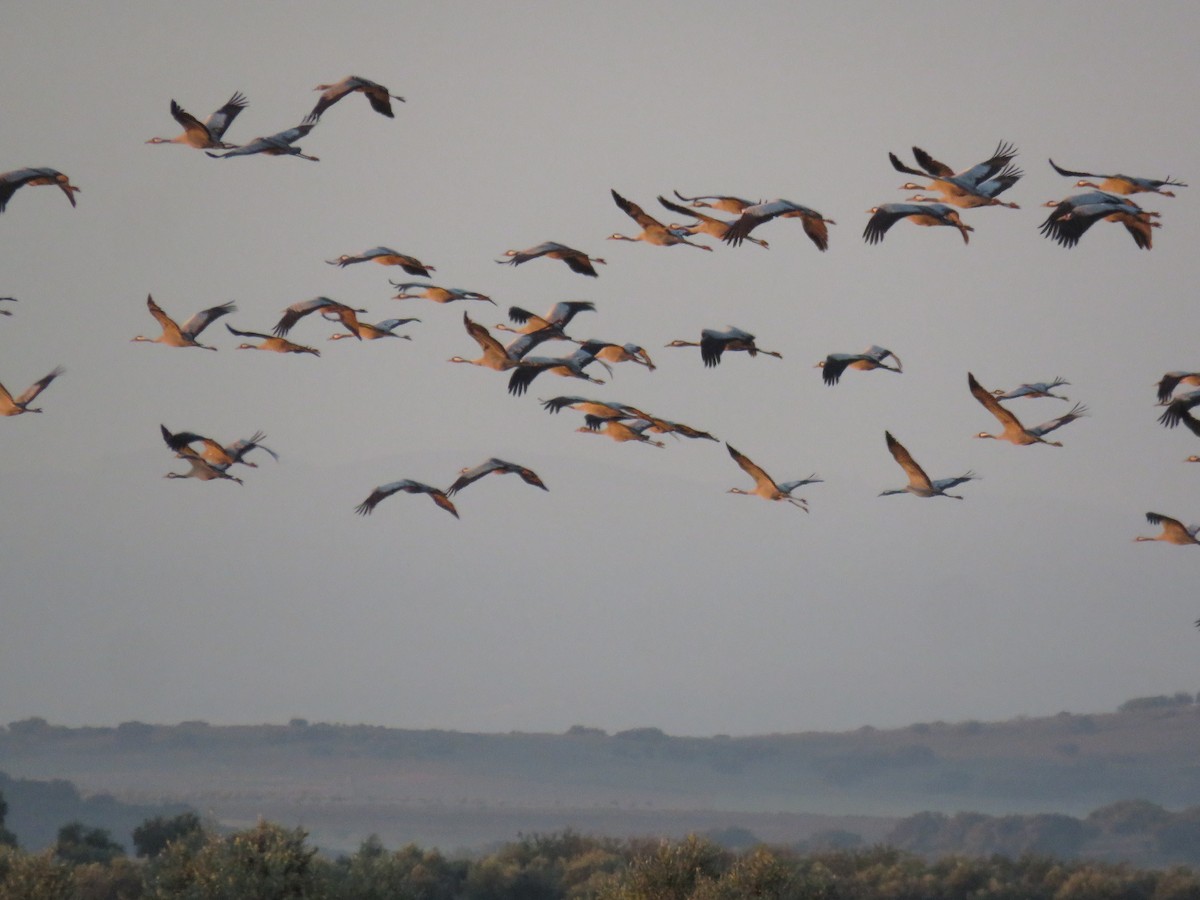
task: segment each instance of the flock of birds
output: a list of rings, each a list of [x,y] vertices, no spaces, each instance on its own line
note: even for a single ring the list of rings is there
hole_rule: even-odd
[[[478,357],[453,356],[450,360],[508,373],[508,393],[520,397],[543,372],[604,385],[593,364],[611,374],[613,365],[628,362],[655,370],[647,349],[635,343],[573,338],[566,330],[578,315],[597,311],[591,301],[562,301],[541,315],[513,305],[507,312],[512,324],[493,327],[515,335],[507,344],[464,311],[464,331],[481,349]],[[797,219],[817,250],[827,251],[834,220],[809,207],[783,198],[762,202],[720,195],[656,197],[663,209],[693,221],[665,223],[613,189],[612,202],[639,227],[636,235],[613,232],[608,239],[669,247],[682,245],[711,253],[713,247],[695,239],[706,236],[736,248],[745,242],[770,247],[757,230],[775,219]],[[1019,207],[1000,198],[1025,174],[1014,163],[1016,148],[1002,141],[988,159],[958,172],[914,146],[915,167],[889,154],[894,170],[922,179],[901,186],[916,193],[904,201],[872,206],[862,237],[875,245],[901,220],[925,227],[953,227],[967,244],[974,227],[964,222],[959,211],[988,206]],[[297,146],[334,103],[361,92],[376,113],[394,118],[391,100],[405,101],[382,85],[355,75],[317,86],[322,95],[300,125],[238,145],[225,141],[225,134],[248,104],[240,91],[202,122],[171,100],[170,113],[183,130],[173,138],[152,137],[147,144],[179,144],[221,159],[259,154],[317,160]],[[1105,221],[1123,225],[1140,249],[1150,249],[1160,213],[1140,208],[1129,196],[1145,192],[1173,198],[1172,187],[1186,187],[1180,180],[1089,173],[1061,168],[1051,160],[1053,169],[1088,191],[1044,204],[1052,210],[1040,227],[1042,234],[1064,247],[1074,247],[1094,223]],[[367,312],[324,296],[287,306],[269,333],[224,326],[232,336],[250,339],[236,348],[319,356],[321,351],[287,337],[298,323],[315,314],[344,328],[330,340],[412,339],[396,330],[419,319],[396,317],[369,324],[357,318]],[[540,402],[548,413],[570,408],[585,417],[578,431],[663,448],[654,435],[718,441],[706,431],[653,414],[633,405],[564,394]],[[1067,398],[1052,391],[1068,383],[1063,378],[990,391],[968,372],[967,390],[999,423],[1000,431],[975,435],[1019,445],[1063,446],[1046,436],[1089,413],[1084,403],[1039,425],[1028,426],[1003,402],[1029,398]],[[172,433],[164,424],[160,431],[169,450],[189,463],[189,471],[164,477],[243,482],[229,470],[236,465],[256,466],[245,457],[257,448],[278,459],[261,432],[229,444],[191,431]],[[376,486],[354,510],[364,516],[395,493],[426,494],[440,507],[458,518],[452,496],[488,474],[515,474],[528,485],[548,490],[538,474],[520,464],[494,458],[462,470],[446,489],[407,478]],[[161,330],[156,336],[137,335],[132,341],[216,350],[198,339],[218,319],[238,312],[233,301],[206,308],[179,323],[148,296],[147,308]],[[704,367],[718,367],[726,352],[782,358],[779,352],[759,347],[753,334],[730,326],[703,329],[698,339],[679,338],[666,348],[698,348]],[[1158,402],[1166,408],[1159,422],[1169,428],[1182,424],[1200,436],[1200,422],[1189,412],[1200,404],[1200,372],[1168,372],[1159,383]],[[884,444],[907,478],[907,485],[880,493],[963,499],[949,490],[978,478],[974,472],[933,480],[889,431]],[[802,486],[822,481],[815,475],[781,482],[727,442],[727,453],[753,482],[753,488],[730,488],[728,492],[786,502],[808,511],[807,500],[793,493]],[[832,353],[816,364],[826,385],[835,386],[847,370],[903,372],[901,360],[890,349],[873,345],[858,353]],[[507,250],[497,262],[515,267],[542,258],[561,261],[573,272],[594,278],[606,260],[549,240],[529,248]],[[74,206],[79,188],[55,168],[31,167],[0,173],[0,213],[21,186],[56,185]],[[326,260],[339,268],[366,262],[402,269],[408,276],[429,279],[436,267],[388,247],[380,246]],[[496,304],[487,294],[419,281],[390,281],[398,299],[420,297],[442,305],[458,301]],[[0,415],[12,416],[43,411],[30,405],[65,371],[60,365],[15,397],[0,385]],[[1163,528],[1157,536],[1138,536],[1136,540],[1200,545],[1200,527],[1151,511],[1146,520]],[[533,350],[551,341],[574,344],[572,352],[558,356],[534,355]]]

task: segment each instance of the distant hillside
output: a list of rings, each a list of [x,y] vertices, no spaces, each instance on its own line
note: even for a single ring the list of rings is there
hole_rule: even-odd
[[[1189,694],[1132,700],[1113,713],[1010,720],[1005,722],[922,723],[899,729],[739,737],[672,737],[651,726],[611,734],[579,725],[562,734],[483,734],[314,723],[222,727],[194,721],[169,726],[127,722],[113,728],[64,728],[29,718],[0,730],[0,770],[25,777],[70,779],[86,792],[105,792],[125,802],[186,803],[226,824],[245,825],[261,815],[278,822],[304,824],[323,846],[350,847],[373,831],[392,845],[409,841],[451,848],[512,839],[517,833],[569,827],[609,834],[681,833],[738,826],[765,840],[793,844],[817,831],[844,829],[877,841],[902,817],[922,812],[1060,813],[1078,816],[1135,797],[1173,809],[1200,805],[1200,708]]]

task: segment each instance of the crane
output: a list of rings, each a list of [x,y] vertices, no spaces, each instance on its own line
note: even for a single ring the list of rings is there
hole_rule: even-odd
[[[562,301],[557,303],[546,313],[540,316],[520,307],[514,306],[509,307],[508,315],[511,320],[523,326],[518,330],[504,324],[496,324],[495,329],[516,333],[527,334],[549,329],[556,330],[562,339],[570,340],[562,330],[575,316],[582,312],[595,311],[595,304],[590,301]]]
[[[203,122],[184,110],[173,98],[170,103],[171,115],[184,130],[178,135],[172,138],[154,137],[145,142],[149,144],[179,144],[198,149],[237,149],[237,145],[227,143],[222,140],[224,133],[236,117],[248,104],[242,92],[235,92],[230,99],[219,109],[214,112]]]
[[[782,359],[782,355],[778,352],[761,349],[756,344],[754,335],[733,326],[727,326],[726,330],[702,329],[700,342],[677,339],[664,346],[669,347],[700,347],[702,359],[706,367],[714,367],[718,365],[724,352],[729,351],[744,351],[753,356],[763,354]]]
[[[939,198],[917,195],[907,198],[913,202],[943,202],[961,208],[977,208],[987,206],[1001,206],[1014,209],[1020,208],[1017,203],[1001,201],[998,195],[1012,187],[1024,174],[1023,170],[1013,166],[1007,166],[1002,171],[980,183],[969,193],[944,192]],[[901,186],[901,190],[930,190],[935,188],[937,183],[928,187],[910,182]]]
[[[211,464],[194,451],[188,450],[178,455],[187,459],[190,465],[189,471],[185,473],[168,472],[164,477],[171,479],[192,478],[203,481],[218,480],[230,480],[240,485],[244,484],[241,478],[228,474],[227,466]]]
[[[1067,397],[1052,393],[1053,389],[1071,383],[1060,377],[1056,377],[1052,382],[1024,383],[1011,390],[993,389],[992,393],[999,400],[1009,400],[1023,397],[1034,398],[1053,398],[1067,401]]]
[[[883,496],[907,493],[924,498],[943,496],[955,499],[964,499],[961,495],[948,494],[946,491],[962,483],[979,478],[971,470],[957,477],[935,480],[931,480],[920,465],[916,462],[906,448],[892,436],[889,431],[885,431],[886,444],[890,453],[908,476],[909,482],[904,488],[884,490],[878,496]]]
[[[971,394],[1002,424],[1003,430],[999,435],[982,432],[977,433],[975,437],[1002,440],[1021,446],[1040,443],[1061,448],[1061,442],[1045,440],[1045,435],[1068,423],[1088,414],[1087,406],[1078,402],[1068,413],[1027,429],[1011,411],[1001,405],[994,394],[979,384],[972,373],[968,373],[968,383]]]
[[[486,327],[470,319],[468,313],[463,313],[463,324],[468,333],[480,346],[482,353],[480,357],[473,359],[456,356],[449,358],[450,362],[471,364],[499,371],[504,371],[532,364],[522,358],[534,347],[553,336],[549,333],[535,332],[521,336],[506,347],[487,331]]]
[[[1067,248],[1074,247],[1091,226],[1101,220],[1123,224],[1139,249],[1152,249],[1152,228],[1161,227],[1160,223],[1150,220],[1159,213],[1146,211],[1136,204],[1122,197],[1102,192],[1092,191],[1043,204],[1054,209],[1039,228],[1041,234]]]
[[[243,343],[237,345],[237,349],[255,349],[280,353],[301,353],[321,356],[318,349],[295,343],[285,338],[261,333],[238,330],[226,323],[226,329],[231,333],[237,336],[259,339],[263,342],[259,344]]]
[[[520,366],[511,373],[507,391],[517,397],[524,394],[532,380],[542,373],[548,371],[560,376],[580,378],[600,385],[605,382],[587,374],[583,369],[597,360],[596,355],[602,348],[602,343],[589,341],[583,343],[574,353],[567,357],[524,357],[520,362]],[[603,361],[599,361],[611,377],[612,371],[608,364]],[[536,334],[524,337],[534,337]]]
[[[1160,180],[1119,174],[1105,175],[1067,170],[1057,166],[1051,158],[1048,163],[1061,176],[1085,179],[1099,178],[1103,180],[1098,184],[1088,180],[1081,180],[1076,183],[1076,187],[1091,187],[1114,194],[1127,195],[1143,192],[1150,192],[1173,198],[1176,195],[1165,187],[1187,187],[1187,184],[1169,177]]]
[[[472,300],[485,301],[495,305],[495,301],[487,295],[481,293],[458,288],[449,288],[430,284],[390,281],[391,285],[401,292],[392,298],[398,300],[414,298],[424,298],[439,303],[447,303],[459,300]]]
[[[556,242],[548,241],[523,250],[508,249],[503,253],[509,259],[497,260],[496,263],[516,266],[528,261],[544,256],[548,258],[561,260],[574,272],[592,277],[599,277],[593,264],[607,264],[604,259],[591,257],[581,251]]]
[[[762,201],[752,201],[734,196],[724,195],[711,195],[692,197],[685,197],[676,190],[672,191],[678,199],[684,202],[690,202],[694,208],[711,208],[736,215],[740,215],[747,207],[756,205]]]
[[[957,228],[962,236],[964,243],[969,243],[969,234],[974,228],[963,223],[957,211],[944,203],[886,203],[871,208],[867,212],[872,216],[864,230],[863,237],[868,244],[880,243],[889,229],[897,222],[904,219],[924,227],[945,226]]]
[[[1173,428],[1182,423],[1195,434],[1200,435],[1200,421],[1190,414],[1190,410],[1200,403],[1200,388],[1182,394],[1170,399],[1164,404],[1166,408],[1157,421],[1167,428]]]
[[[9,200],[18,189],[25,186],[56,185],[66,195],[72,206],[77,207],[74,193],[82,191],[79,187],[71,184],[68,176],[52,168],[44,167],[31,167],[0,173],[0,213],[3,213]]]
[[[309,116],[298,125],[272,135],[259,137],[240,147],[221,153],[214,153],[209,150],[205,150],[206,155],[216,159],[259,154],[274,156],[290,155],[311,161],[320,161],[317,157],[304,154],[299,147],[293,146],[294,142],[306,136],[316,124],[316,119]]]
[[[783,199],[776,199],[768,202],[748,207],[742,212],[741,217],[729,225],[727,232],[722,239],[733,246],[739,246],[743,240],[750,239],[749,233],[761,224],[775,218],[800,218],[806,234],[819,250],[824,251],[828,248],[828,225],[837,223],[811,208]]]
[[[947,196],[964,197],[976,195],[985,202],[978,205],[988,205],[1003,188],[996,190],[990,196],[981,193],[979,189],[982,184],[997,177],[1004,177],[1001,173],[1007,169],[1014,183],[1023,173],[1008,166],[1017,154],[1015,147],[1003,141],[998,143],[996,150],[990,158],[957,174],[947,165],[935,159],[921,148],[913,146],[914,157],[922,170],[914,169],[901,162],[894,153],[889,153],[889,159],[895,169],[900,172],[933,179],[932,189]]]
[[[196,347],[214,351],[218,348],[199,343],[196,339],[212,321],[237,310],[236,304],[232,301],[202,310],[189,318],[182,325],[178,324],[162,310],[149,294],[146,307],[161,327],[163,333],[153,338],[140,335],[133,337],[132,342],[155,342],[174,347]]]
[[[19,395],[14,398],[4,386],[0,383],[0,415],[7,416],[14,416],[26,413],[42,413],[43,409],[31,407],[28,405],[59,376],[65,372],[65,367],[58,366],[52,371],[35,382]]]
[[[322,315],[332,314],[346,327],[357,336],[358,328],[357,314],[366,312],[366,310],[353,308],[327,297],[321,296],[311,300],[298,302],[285,308],[283,316],[273,329],[273,334],[281,337],[286,336],[294,325],[302,318],[318,310],[323,310]]]
[[[377,486],[365,500],[354,509],[357,514],[365,516],[370,514],[378,503],[396,493],[401,491],[412,494],[421,493],[428,494],[437,505],[451,514],[457,519],[459,516],[454,503],[450,500],[445,491],[427,484],[408,479],[405,479]]]
[[[689,225],[669,224],[668,229],[673,232],[683,232],[691,235],[706,234],[719,240],[725,240],[734,222],[722,220],[698,211],[694,206],[690,208],[681,206],[659,195],[658,200],[664,207],[675,212],[694,218],[695,222]],[[769,246],[765,241],[752,237],[745,238],[769,250]]]
[[[1197,534],[1200,530],[1200,525],[1192,525],[1186,526],[1179,520],[1154,512],[1147,512],[1145,515],[1148,522],[1153,525],[1161,525],[1162,531],[1156,536],[1138,536],[1134,538],[1134,542],[1153,541],[1161,541],[1178,545],[1200,544]]]
[[[665,443],[649,438],[645,433],[652,426],[650,421],[642,419],[632,419],[628,421],[618,418],[596,417],[585,415],[585,425],[576,429],[577,432],[604,435],[618,442],[640,442],[659,448],[665,448]]]
[[[859,354],[839,353],[829,354],[825,359],[814,366],[822,369],[822,377],[825,384],[832,386],[838,383],[843,373],[848,367],[864,371],[876,369],[884,369],[891,372],[902,373],[902,362],[892,351],[877,345],[872,345]],[[896,362],[894,367],[883,361],[890,357]]]
[[[223,469],[239,463],[256,469],[257,464],[244,458],[248,453],[257,448],[263,450],[278,462],[279,457],[277,453],[261,443],[267,437],[263,431],[257,431],[249,439],[241,439],[229,445],[223,445],[213,439],[197,433],[187,432],[172,433],[165,425],[160,424],[160,430],[165,443],[179,456],[187,458],[197,455],[207,462]],[[199,451],[194,450],[190,445],[198,442],[202,446]]]
[[[766,500],[779,501],[786,501],[808,512],[808,507],[805,499],[792,496],[792,491],[806,484],[822,482],[814,473],[806,478],[793,481],[777,483],[760,467],[726,442],[727,451],[734,460],[755,482],[754,490],[745,490],[738,488],[731,488],[726,492],[735,494],[759,496]]]
[[[1171,371],[1164,374],[1157,384],[1157,400],[1159,405],[1165,405],[1169,404],[1178,385],[1185,384],[1193,386],[1200,385],[1200,372],[1188,371]]]
[[[415,318],[392,318],[372,324],[355,321],[355,327],[347,332],[336,333],[330,336],[328,340],[338,340],[355,337],[361,340],[376,340],[389,337],[409,340],[413,339],[408,334],[395,334],[395,329],[403,325],[421,321]]]
[[[390,248],[378,245],[359,254],[343,255],[331,260],[325,260],[328,264],[344,267],[354,264],[370,261],[387,266],[400,266],[407,274],[429,277],[430,272],[437,270],[432,266],[427,266],[414,257],[399,252]]]
[[[516,474],[526,483],[548,492],[548,489],[539,476],[532,470],[524,466],[493,457],[474,467],[460,469],[460,475],[446,491],[447,496],[451,496],[462,489],[489,474]]]
[[[320,117],[324,111],[350,93],[357,92],[364,94],[374,111],[389,118],[395,118],[390,101],[394,99],[400,102],[406,102],[404,97],[390,94],[387,88],[373,81],[351,74],[337,82],[317,85],[314,89],[323,92],[310,114],[314,120]]]
[[[686,237],[686,231],[682,229],[676,230],[669,229],[656,219],[647,214],[639,205],[626,199],[614,190],[610,189],[614,202],[641,227],[642,231],[636,236],[632,237],[617,233],[610,234],[609,239],[635,242],[639,241],[659,246],[686,245],[711,252],[711,247],[690,242]]]

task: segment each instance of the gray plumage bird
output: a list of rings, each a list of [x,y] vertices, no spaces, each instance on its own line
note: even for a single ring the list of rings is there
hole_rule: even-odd
[[[893,495],[907,493],[923,498],[942,496],[958,499],[963,499],[962,495],[947,494],[948,489],[979,477],[969,470],[962,475],[950,478],[934,480],[930,479],[924,470],[913,458],[907,449],[885,430],[885,439],[888,450],[910,479],[904,488],[883,490],[878,496]]]
[[[713,329],[702,329],[700,342],[677,339],[668,343],[665,347],[700,347],[702,360],[706,367],[714,367],[720,364],[724,352],[746,352],[752,357],[762,354],[782,359],[781,353],[757,347],[755,335],[733,326],[728,326],[724,331]]]
[[[74,194],[82,191],[79,187],[71,184],[68,176],[52,168],[44,167],[31,167],[0,173],[0,213],[4,212],[8,202],[19,188],[27,186],[53,185],[59,187],[71,203],[72,207],[77,206]]]
[[[459,476],[446,491],[447,496],[451,496],[462,489],[489,474],[516,474],[526,483],[548,492],[548,489],[539,476],[532,470],[524,466],[493,457],[474,467],[462,468]]]
[[[323,92],[310,114],[310,118],[317,119],[331,106],[350,94],[355,92],[362,93],[367,99],[372,109],[385,117],[395,118],[390,101],[394,99],[400,102],[406,102],[404,97],[390,94],[387,88],[380,84],[360,76],[350,75],[337,82],[317,85],[314,89]]]
[[[437,505],[451,514],[457,519],[459,517],[456,507],[443,490],[423,483],[408,479],[404,479],[376,487],[364,501],[355,508],[356,513],[364,516],[369,515],[380,502],[396,493],[401,491],[412,494],[421,493],[427,494]]]

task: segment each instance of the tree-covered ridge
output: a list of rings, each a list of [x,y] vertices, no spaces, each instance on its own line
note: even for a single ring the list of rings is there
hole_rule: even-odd
[[[7,900],[312,900],[736,900],[747,897],[786,900],[1115,900],[1193,900],[1200,895],[1200,876],[1190,869],[1142,870],[1115,864],[1059,860],[1046,856],[972,858],[951,856],[932,863],[899,850],[879,846],[861,850],[805,853],[761,845],[736,853],[700,836],[670,841],[593,838],[571,832],[527,836],[480,857],[455,859],[411,845],[391,852],[371,838],[355,852],[332,859],[318,854],[303,831],[263,822],[228,835],[189,827],[142,860],[119,855],[87,861],[64,854],[62,846],[37,854],[0,846],[0,898]]]

